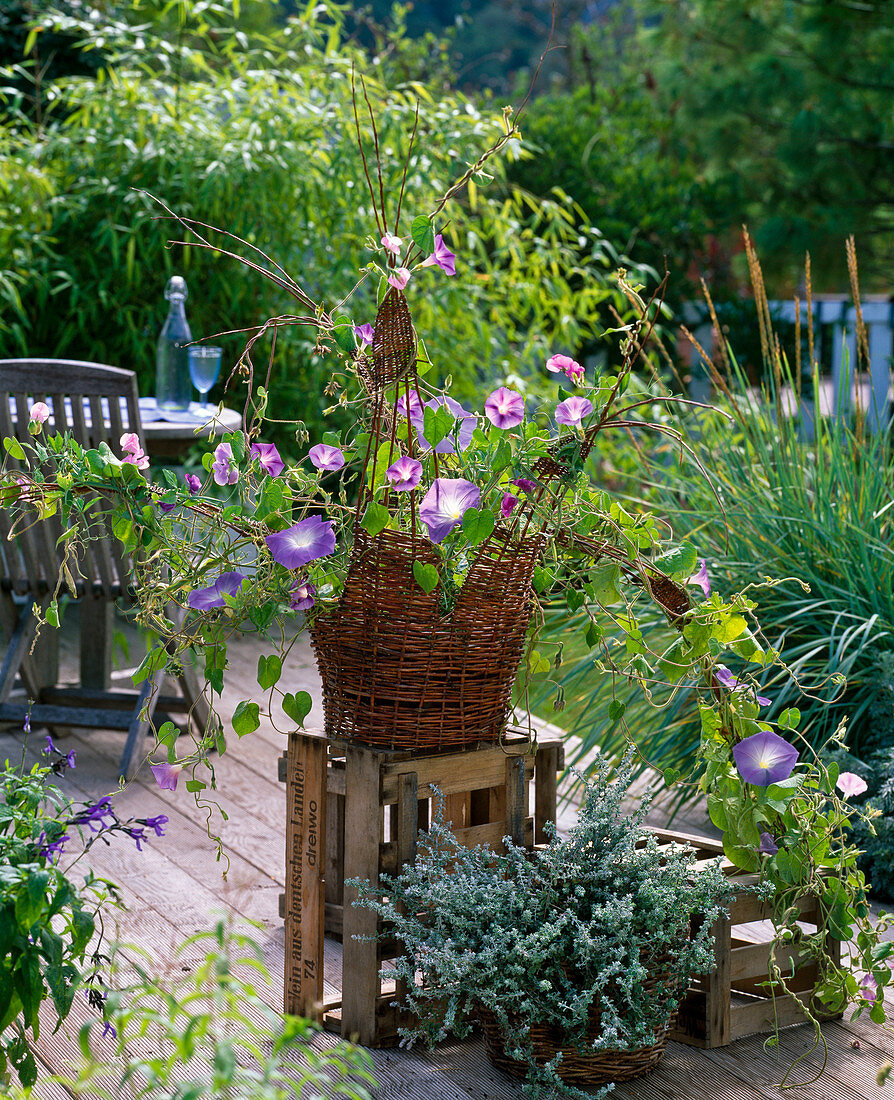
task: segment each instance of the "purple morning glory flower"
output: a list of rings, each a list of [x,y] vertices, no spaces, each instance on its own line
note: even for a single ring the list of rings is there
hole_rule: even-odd
[[[440,454],[451,454],[466,449],[471,441],[476,425],[476,418],[463,407],[460,403],[445,395],[433,399],[426,403],[425,407],[434,409],[445,405],[459,422],[458,428],[452,431],[435,446],[434,452]],[[424,414],[412,415],[412,398],[411,400],[411,421],[416,431],[419,445],[424,450],[432,450],[431,446],[423,435],[424,424]]]
[[[510,390],[505,387],[500,387],[489,395],[485,402],[484,411],[489,420],[498,428],[504,430],[514,427],[522,423],[525,414],[524,399],[520,393]]]
[[[237,572],[225,572],[219,576],[213,584],[204,588],[197,589],[190,592],[187,601],[188,606],[195,610],[209,610],[215,608],[225,607],[226,603],[223,597],[225,594],[235,597],[239,592],[244,576]]]
[[[573,427],[579,426],[582,420],[593,411],[593,405],[587,398],[572,396],[559,404],[556,408],[555,417],[557,423]]]
[[[858,990],[863,999],[868,1002],[874,1003],[877,998],[878,990],[877,981],[871,973],[864,973],[858,986]]]
[[[361,348],[372,344],[374,336],[374,328],[372,324],[368,323],[360,326],[354,325],[354,333],[356,337],[360,342]]]
[[[445,243],[441,234],[436,234],[434,238],[434,252],[425,260],[421,264],[422,267],[437,265],[449,276],[455,275],[455,254],[451,252]]]
[[[158,815],[148,819],[140,819],[138,823],[150,828],[155,832],[156,836],[161,837],[165,835],[165,827],[169,822],[167,815]]]
[[[285,468],[285,464],[281,458],[274,444],[253,442],[250,448],[250,454],[252,458],[257,458],[263,470],[271,477],[278,477]]]
[[[310,449],[308,456],[313,465],[319,470],[328,471],[335,471],[343,467],[345,463],[344,455],[339,448],[324,444],[318,444]]]
[[[422,400],[417,390],[409,391],[409,398],[410,416],[411,420],[423,417],[424,413]],[[400,416],[406,417],[406,411],[407,403],[405,395],[400,395],[395,403],[395,407]]]
[[[759,854],[775,855],[779,850],[774,838],[769,832],[762,832],[760,835],[760,844],[758,850]]]
[[[320,516],[314,515],[303,520],[287,530],[266,536],[265,541],[274,560],[288,569],[296,569],[316,559],[327,556],[335,551],[336,543],[332,521],[323,521]]]
[[[291,591],[290,598],[290,608],[294,610],[306,610],[313,606],[315,602],[316,586],[307,580],[303,582],[296,582]]]
[[[731,691],[740,686],[748,686],[746,682],[738,679],[725,665],[716,665],[714,675],[716,681]],[[766,697],[755,695],[756,701],[760,706],[767,706],[771,705],[772,700]]]
[[[696,573],[689,578],[687,583],[700,585],[706,598],[711,595],[711,585],[707,569],[707,563],[705,559],[698,559],[698,563],[699,567]]]
[[[504,494],[502,498],[500,508],[502,518],[508,518],[512,513],[518,502],[518,498],[511,494]]]
[[[152,771],[157,784],[161,790],[176,790],[178,778],[183,769],[183,764],[171,764],[166,761],[159,763],[154,763],[150,765]]]
[[[222,486],[235,484],[238,480],[238,470],[232,465],[233,459],[232,446],[228,443],[220,443],[214,451],[215,460],[211,467],[212,472],[215,483]]]
[[[402,456],[386,469],[386,476],[395,491],[407,491],[415,489],[420,483],[423,471],[422,464],[417,460],[406,456]]]
[[[518,488],[527,494],[533,493],[537,487],[536,482],[529,479],[520,478],[510,481],[510,485]]]
[[[427,525],[430,540],[436,544],[440,543],[452,529],[461,523],[463,515],[467,510],[478,506],[480,498],[479,487],[464,479],[452,479],[438,478],[433,483],[420,504],[419,517]]]
[[[736,766],[745,782],[762,787],[785,780],[791,775],[799,755],[797,749],[778,735],[768,730],[763,730],[744,739],[733,747],[733,755]]]
[[[191,494],[194,495],[200,491],[201,487],[201,479],[195,475],[185,475],[185,482]]]
[[[586,369],[570,357],[562,354],[555,354],[546,363],[547,370],[553,373],[564,373],[571,381],[578,382],[582,381]]]
[[[95,804],[87,806],[71,820],[76,824],[87,824],[92,832],[98,832],[105,828],[109,828],[118,821],[112,808],[110,796],[103,796]]]
[[[837,777],[836,786],[842,793],[845,798],[862,794],[866,792],[868,788],[867,783],[861,777],[854,773],[850,772],[843,772]]]

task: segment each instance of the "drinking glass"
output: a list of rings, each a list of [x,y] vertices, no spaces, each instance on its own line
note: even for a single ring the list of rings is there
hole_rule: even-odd
[[[213,407],[206,402],[206,396],[217,380],[220,371],[222,351],[220,347],[203,345],[189,348],[189,371],[191,380],[194,386],[199,392],[199,412],[208,413],[213,411]]]

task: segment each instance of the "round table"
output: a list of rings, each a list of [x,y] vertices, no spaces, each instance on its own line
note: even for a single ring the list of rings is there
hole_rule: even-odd
[[[200,407],[194,403],[184,412],[169,412],[159,410],[155,398],[142,396],[139,401],[141,425],[149,458],[180,458],[192,443],[198,443],[242,428],[242,414],[227,407],[218,410],[216,406],[210,414],[197,411]]]

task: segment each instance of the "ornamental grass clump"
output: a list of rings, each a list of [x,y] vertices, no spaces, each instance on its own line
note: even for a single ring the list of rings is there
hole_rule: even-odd
[[[587,785],[578,823],[565,840],[554,836],[548,845],[532,853],[505,840],[506,854],[497,855],[485,846],[464,849],[441,820],[419,835],[419,856],[396,877],[383,876],[378,891],[360,883],[362,901],[386,920],[386,935],[396,935],[405,948],[389,976],[407,984],[406,1006],[416,1021],[402,1032],[405,1042],[443,1040],[450,1032],[462,1037],[482,1018],[489,1036],[500,1035],[492,1055],[497,1064],[521,1063],[528,1097],[605,1095],[579,1092],[563,1075],[583,1083],[578,1071],[564,1072],[580,1056],[642,1051],[642,1072],[658,1062],[673,1015],[692,975],[713,968],[712,925],[734,893],[718,862],[695,872],[693,851],[678,846],[660,847],[642,825],[650,802],[648,794],[630,816],[625,805],[634,760],[629,752],[612,782],[610,763],[600,758]],[[546,1060],[534,1044],[544,1028],[555,1030],[556,1050]],[[595,1083],[612,1080],[611,1067]]]

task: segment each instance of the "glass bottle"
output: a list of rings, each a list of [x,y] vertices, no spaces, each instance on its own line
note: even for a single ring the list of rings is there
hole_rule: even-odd
[[[165,297],[170,303],[169,312],[158,339],[156,365],[156,398],[159,409],[171,411],[188,410],[191,392],[187,345],[192,339],[191,331],[185,315],[185,302],[188,292],[185,280],[179,276],[173,276],[168,282],[165,289]]]

